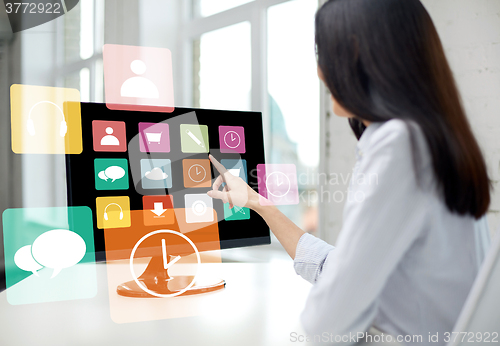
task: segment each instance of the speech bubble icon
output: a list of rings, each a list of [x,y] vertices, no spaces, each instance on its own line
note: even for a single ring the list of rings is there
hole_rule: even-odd
[[[118,166],[111,166],[107,168],[104,173],[107,177],[112,179],[112,182],[123,177],[125,175],[125,171],[122,167]]]
[[[44,233],[35,239],[31,250],[33,257],[37,262],[46,267],[53,268],[54,270],[51,278],[54,278],[62,269],[70,267],[76,264],[84,257],[86,250],[85,242],[81,236],[74,232],[62,229],[55,229]]]
[[[32,256],[32,245],[27,245],[22,247],[15,253],[14,257],[14,261],[17,266],[21,269],[26,271],[30,271],[38,277],[37,269],[38,271],[44,267],[38,263]]]
[[[104,171],[101,171],[98,173],[98,177],[103,180],[106,181],[107,181],[108,177],[106,175]]]

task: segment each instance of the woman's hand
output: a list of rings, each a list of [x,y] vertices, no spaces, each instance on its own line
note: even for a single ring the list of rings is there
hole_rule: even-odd
[[[276,208],[273,204],[266,203],[266,206],[261,206],[259,202],[260,198],[263,198],[239,177],[236,177],[229,173],[225,167],[216,160],[213,156],[209,155],[211,161],[215,168],[219,171],[220,175],[215,181],[213,185],[213,190],[209,191],[208,195],[213,198],[220,199],[225,203],[230,203],[230,209],[234,206],[250,208],[259,214],[266,222],[281,243],[292,258],[294,258],[297,245],[299,240],[304,232]],[[222,183],[226,183],[223,190],[218,191]]]
[[[220,199],[225,203],[229,203],[231,208],[235,205],[239,207],[246,207],[254,210],[259,204],[259,194],[250,187],[244,180],[239,177],[234,176],[220,163],[211,155],[209,155],[211,162],[220,174],[212,186],[213,190],[208,192],[209,196],[216,199]],[[222,183],[226,183],[226,184],[221,192],[219,189]]]

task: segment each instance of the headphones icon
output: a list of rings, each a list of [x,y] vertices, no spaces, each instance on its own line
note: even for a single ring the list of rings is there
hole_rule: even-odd
[[[116,203],[111,203],[107,205],[104,210],[104,220],[108,220],[107,208],[112,205],[116,205],[120,210],[120,213],[119,220],[122,220],[124,216],[122,207]]]
[[[27,130],[30,135],[33,136],[36,134],[34,123],[32,118],[31,117],[32,112],[35,107],[43,103],[48,103],[53,105],[58,109],[61,114],[63,119],[60,124],[60,129],[59,133],[61,137],[65,136],[67,132],[67,122],[66,124],[64,113],[58,105],[53,102],[49,101],[40,101],[31,107],[28,118],[27,125]]]

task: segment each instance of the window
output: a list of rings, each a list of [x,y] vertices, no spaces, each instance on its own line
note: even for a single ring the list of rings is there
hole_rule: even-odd
[[[314,51],[314,16],[319,3],[309,0],[233,0],[229,1],[213,0],[192,0],[191,19],[187,21],[184,45],[193,58],[192,76],[184,76],[183,80],[192,82],[191,97],[193,107],[245,110],[263,110],[266,151],[266,162],[271,163],[295,163],[300,178],[299,191],[301,197],[299,205],[279,207],[283,212],[305,230],[312,232],[317,231],[317,203],[307,198],[309,190],[315,190],[317,182],[313,178],[318,170],[319,160],[320,85],[316,73],[316,63]]]
[[[317,188],[314,177],[319,165],[319,119],[320,92],[314,52],[314,15],[319,2],[308,0],[192,0],[188,2],[178,0],[177,4],[184,12],[179,24],[179,45],[169,45],[174,55],[176,87],[176,105],[207,108],[244,110],[261,110],[263,114],[266,149],[266,162],[271,163],[295,163],[300,178],[299,185],[301,196],[299,205],[281,207],[282,211],[305,230],[313,232],[317,229],[317,207],[308,192]],[[102,48],[104,40],[104,0],[83,0],[60,21],[58,45],[60,59],[57,72],[57,82],[59,86],[72,87],[80,90],[82,101],[103,102],[103,77]],[[140,29],[147,31],[147,23],[141,22]]]
[[[61,87],[75,88],[81,91],[81,101],[87,101],[103,102],[103,81],[102,48],[104,41],[104,12],[105,0],[88,0],[81,1],[70,11],[63,16],[63,20],[58,22],[58,64],[60,68],[57,69],[57,85]]]
[[[241,5],[249,2],[253,0],[193,0],[193,16],[196,17],[200,16],[201,17],[205,17],[213,15]]]
[[[302,197],[298,206],[284,206],[280,209],[297,224],[307,231],[315,232],[317,228],[317,202],[308,192],[316,189],[316,183],[313,178],[318,169],[319,161],[319,126],[320,116],[319,83],[316,74],[316,63],[314,51],[314,17],[317,7],[309,0],[293,0],[269,7],[267,13],[267,40],[268,44],[267,53],[267,84],[269,96],[269,117],[270,137],[267,142],[272,147],[267,158],[270,163],[292,163],[296,165],[299,178],[299,193]]]
[[[195,107],[218,109],[250,110],[251,72],[251,39],[249,22],[242,22],[237,24],[202,34],[199,40],[194,40],[194,49],[199,51],[199,63],[194,66],[197,70],[194,75],[200,77],[195,79],[194,89],[197,91],[193,103]]]

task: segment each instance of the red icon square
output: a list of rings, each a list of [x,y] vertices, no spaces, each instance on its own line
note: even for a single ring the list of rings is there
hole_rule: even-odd
[[[158,225],[173,224],[175,223],[175,215],[173,207],[173,196],[169,195],[159,195],[157,196],[143,196],[144,222],[146,226]]]
[[[174,108],[174,96],[172,66],[172,56],[170,50],[163,48],[142,47],[110,44],[105,44],[103,51],[104,75],[106,102],[106,106],[110,109],[161,112],[172,112]]]
[[[93,132],[93,143],[94,151],[101,152],[127,152],[126,127],[125,122],[117,121],[107,121],[95,120],[92,122]]]

